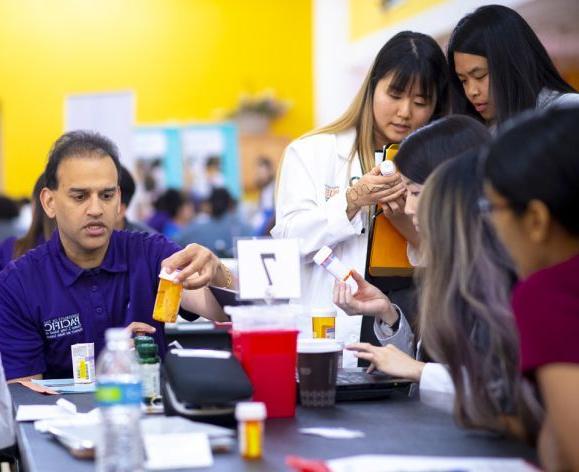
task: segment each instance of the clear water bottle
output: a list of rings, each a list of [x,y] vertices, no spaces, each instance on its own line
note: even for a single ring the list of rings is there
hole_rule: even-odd
[[[101,441],[96,453],[96,469],[100,472],[131,472],[144,470],[144,452],[139,420],[141,415],[141,403],[142,389],[139,365],[134,351],[131,347],[130,334],[123,328],[113,328],[106,331],[106,347],[98,358],[96,373],[97,379],[96,399],[101,413],[102,426],[101,431]]]

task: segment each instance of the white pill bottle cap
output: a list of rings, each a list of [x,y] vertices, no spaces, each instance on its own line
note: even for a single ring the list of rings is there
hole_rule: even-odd
[[[380,171],[382,176],[387,176],[392,175],[396,172],[396,168],[395,164],[391,161],[390,160],[386,160],[380,163]]]

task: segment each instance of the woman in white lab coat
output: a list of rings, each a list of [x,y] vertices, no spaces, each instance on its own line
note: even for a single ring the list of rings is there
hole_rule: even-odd
[[[387,144],[398,143],[411,132],[446,112],[448,99],[447,87],[448,71],[444,55],[434,39],[420,33],[403,32],[396,35],[383,46],[356,97],[346,112],[338,120],[291,143],[286,150],[281,167],[276,198],[276,224],[271,233],[274,238],[298,238],[304,259],[302,277],[302,302],[307,309],[298,324],[303,336],[311,336],[311,324],[307,308],[332,306],[333,278],[313,263],[312,256],[324,245],[330,246],[346,266],[364,272],[367,247],[368,207],[380,204],[400,231],[410,240],[416,237],[413,227],[403,213],[405,189],[399,175],[381,177],[373,152]],[[360,335],[361,316],[347,317],[340,310],[336,325],[336,339],[350,343],[357,341]],[[344,366],[351,366],[357,361],[352,355],[344,357]],[[395,323],[395,319],[385,321]]]
[[[481,204],[482,188],[481,164],[477,151],[471,151],[442,165],[429,178],[420,197],[418,220],[421,238],[420,255],[424,266],[419,275],[419,333],[424,349],[437,363],[426,363],[409,356],[392,345],[376,347],[362,342],[348,347],[359,357],[371,361],[371,367],[395,376],[409,378],[418,382],[422,401],[454,412],[459,423],[466,426],[493,430],[531,439],[538,432],[540,412],[534,398],[524,385],[519,372],[519,343],[510,306],[510,294],[515,275],[510,260],[495,234]],[[345,296],[343,301],[351,303],[347,290],[340,284]]]
[[[455,158],[468,151],[480,149],[491,141],[491,135],[488,129],[476,119],[463,115],[451,115],[439,119],[415,131],[403,141],[394,161],[407,190],[404,212],[417,229],[416,209],[425,182],[432,172],[446,161]],[[378,342],[383,345],[392,344],[408,355],[414,355],[415,351],[413,324],[399,307],[390,302],[389,298],[376,287],[365,281],[361,275],[354,271],[354,276],[360,288],[359,292],[354,296],[345,291],[345,286],[336,283],[334,290],[334,303],[348,314],[374,314],[373,332]],[[421,265],[418,246],[408,242],[408,259],[415,266]],[[389,318],[386,313],[390,313],[390,318],[400,319],[393,327],[382,321]]]

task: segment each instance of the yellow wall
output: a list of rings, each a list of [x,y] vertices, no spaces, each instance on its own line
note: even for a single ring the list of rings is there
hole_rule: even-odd
[[[141,124],[169,120],[207,120],[213,118],[215,108],[233,108],[242,92],[257,92],[271,87],[280,98],[292,100],[294,108],[273,127],[276,133],[296,136],[313,127],[312,38],[312,13],[311,0],[42,0],[8,0],[0,2],[0,119],[2,145],[4,191],[15,196],[29,193],[38,174],[42,171],[50,145],[63,131],[63,104],[67,94],[119,90],[134,90],[137,98],[137,122]]]
[[[406,0],[399,4],[390,5],[388,9],[383,9],[381,1],[375,0],[349,0],[350,39],[353,41],[361,39],[384,28],[393,26],[398,23],[413,17],[431,8],[446,2],[448,0]]]

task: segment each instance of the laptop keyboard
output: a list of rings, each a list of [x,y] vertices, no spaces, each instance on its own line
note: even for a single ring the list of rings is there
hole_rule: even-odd
[[[386,380],[390,380],[392,378],[384,374],[378,373],[374,374],[361,371],[346,371],[338,370],[337,383],[339,385],[359,385],[370,384]]]

